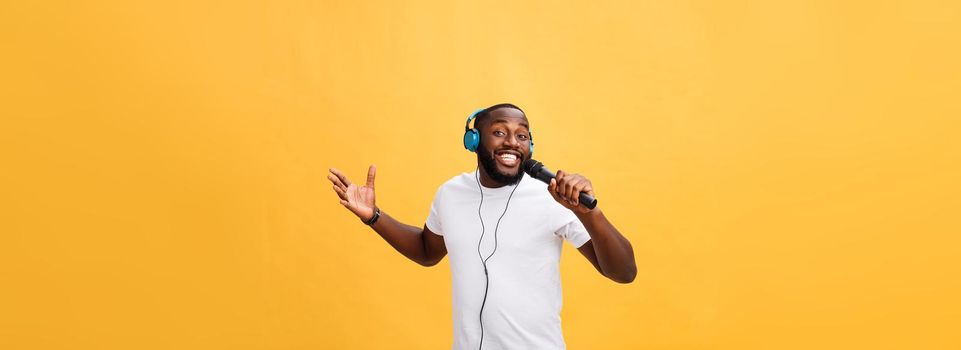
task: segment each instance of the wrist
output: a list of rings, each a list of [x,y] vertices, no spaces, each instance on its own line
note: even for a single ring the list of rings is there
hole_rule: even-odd
[[[574,213],[581,221],[588,220],[602,216],[600,208],[595,207],[595,208],[584,212],[577,210],[573,210]]]
[[[373,213],[371,217],[367,219],[362,218],[362,222],[367,225],[370,226],[377,222],[379,219],[381,215],[381,211],[379,208],[375,207]]]

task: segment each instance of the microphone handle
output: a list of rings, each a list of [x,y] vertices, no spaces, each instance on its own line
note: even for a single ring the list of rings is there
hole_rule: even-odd
[[[597,200],[588,194],[584,192],[580,192],[579,197],[579,204],[584,206],[589,209],[593,209],[595,208],[597,204]]]
[[[589,209],[594,209],[597,204],[597,200],[585,192],[581,192],[579,195],[579,204]],[[551,179],[555,179],[555,175],[549,170],[545,167],[543,167],[536,173],[536,178],[544,182],[549,184]]]

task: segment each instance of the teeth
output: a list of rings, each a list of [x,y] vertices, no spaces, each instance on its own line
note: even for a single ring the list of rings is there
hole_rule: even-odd
[[[502,154],[500,157],[504,160],[508,161],[512,161],[517,159],[516,155],[510,154]]]

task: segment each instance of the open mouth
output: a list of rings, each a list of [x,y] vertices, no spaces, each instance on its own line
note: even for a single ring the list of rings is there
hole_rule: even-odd
[[[496,153],[494,158],[498,161],[497,162],[506,167],[511,168],[518,166],[520,162],[521,157],[520,153],[512,151],[501,151]]]

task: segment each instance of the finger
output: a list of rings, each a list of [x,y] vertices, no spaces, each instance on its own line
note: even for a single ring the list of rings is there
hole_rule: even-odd
[[[571,183],[577,179],[570,174],[564,172],[563,178],[558,185],[558,193],[562,200],[570,205],[574,205],[574,201],[571,200],[571,196],[573,195]]]
[[[334,191],[336,192],[341,199],[345,200],[347,199],[346,194],[344,190],[337,186],[333,186]]]
[[[577,181],[576,177],[570,174],[565,174],[565,178],[559,185],[561,188],[560,192],[566,200],[571,201],[571,197],[573,194],[573,184]]]
[[[585,193],[586,192],[585,188],[589,188],[589,184],[584,181],[581,181],[575,186],[574,191],[576,195],[574,199],[575,201],[575,205],[579,205],[580,195],[581,193]]]
[[[565,193],[564,192],[565,176],[566,175],[562,170],[558,170],[556,175],[555,178],[557,181],[556,192],[562,197],[566,197]]]
[[[329,181],[331,181],[334,185],[334,186],[342,189],[346,189],[347,186],[336,176],[330,173],[327,177]]]
[[[376,171],[376,166],[374,165],[370,165],[368,172],[367,181],[366,186],[373,189],[374,187],[374,182]]]
[[[556,179],[551,179],[551,183],[549,185],[549,192],[551,196],[555,199],[555,201],[561,202],[562,201],[561,197],[557,194],[556,189],[557,191],[557,184]]]
[[[575,203],[579,194],[576,188],[580,181],[580,179],[573,175],[570,180],[565,185],[567,197],[572,203]]]
[[[349,209],[350,207],[349,202],[348,202],[345,200],[339,200],[340,204],[341,204]]]
[[[577,184],[577,177],[573,175],[569,174],[565,177],[564,186],[564,199],[566,199],[568,203],[574,204],[575,198],[577,198],[577,192],[574,191],[574,188]]]
[[[337,169],[333,168],[330,169],[331,174],[332,173],[340,180],[345,187],[351,185],[351,183],[344,174]]]

